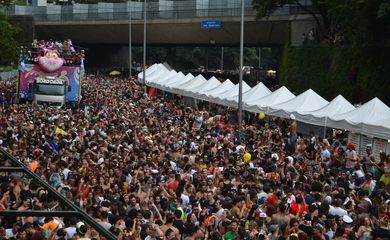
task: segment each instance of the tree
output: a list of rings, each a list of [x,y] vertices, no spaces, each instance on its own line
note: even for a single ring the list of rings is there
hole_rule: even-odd
[[[317,24],[317,28],[320,39],[326,35],[335,33],[342,34],[352,45],[380,45],[386,43],[389,36],[390,12],[390,0],[312,0],[312,6],[303,6],[299,0],[253,0],[253,6],[257,13],[258,17],[262,17],[269,16],[272,12],[286,4],[295,4],[314,18]]]
[[[347,39],[354,45],[364,45],[362,46],[381,45],[386,44],[389,34],[388,28],[389,24],[389,16],[390,0],[355,0],[351,1],[333,0],[328,0],[327,2],[329,10],[329,14],[332,20],[332,24],[343,32]]]
[[[0,3],[0,57],[1,55],[0,61],[0,65],[7,66],[14,65],[17,63],[18,59],[19,50],[17,42],[14,37],[18,30],[8,22],[7,18],[4,13],[4,9],[10,6],[13,2],[13,0],[1,0]]]
[[[0,61],[0,65],[5,66],[15,65],[17,63],[18,59],[19,50],[18,45],[14,37],[17,32],[17,29],[10,24],[7,20],[6,15],[5,17],[4,13],[0,12],[0,57],[1,55]]]
[[[299,0],[252,0],[253,7],[257,12],[257,17],[261,18],[262,17],[267,17],[271,14],[277,9],[287,4],[295,4],[307,13],[311,15],[316,22],[317,26],[317,30],[321,33],[326,32],[329,28],[329,23],[327,14],[327,10],[328,10],[326,6],[325,1],[317,0],[312,0],[312,6],[306,6],[302,4]],[[322,17],[322,21],[317,15],[318,13]]]

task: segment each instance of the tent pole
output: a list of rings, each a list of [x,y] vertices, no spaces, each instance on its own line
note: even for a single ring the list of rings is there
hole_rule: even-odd
[[[360,134],[359,141],[359,151],[360,152],[356,153],[360,155],[361,149],[362,145],[361,147],[362,143],[362,135],[363,125],[361,122],[361,128],[360,132],[359,136]]]
[[[327,115],[325,118],[325,123],[323,135],[323,138],[326,138],[326,134],[327,124]]]

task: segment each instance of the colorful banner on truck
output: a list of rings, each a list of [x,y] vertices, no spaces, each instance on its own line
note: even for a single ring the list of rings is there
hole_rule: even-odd
[[[39,65],[35,64],[21,64],[19,67],[19,79],[18,90],[20,99],[32,99],[32,93],[29,89],[29,83],[33,83],[34,79],[38,77],[44,78],[47,76],[51,76],[65,80],[71,87],[71,91],[66,93],[66,97],[67,101],[78,101],[80,93],[79,91],[79,87],[81,80],[82,75],[80,66],[63,66],[53,73],[49,73],[45,72],[41,69]]]

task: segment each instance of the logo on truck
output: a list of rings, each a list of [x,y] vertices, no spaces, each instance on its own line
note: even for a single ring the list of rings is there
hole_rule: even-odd
[[[59,79],[51,79],[37,78],[36,81],[36,83],[41,84],[49,84],[62,85],[64,83],[63,80]]]

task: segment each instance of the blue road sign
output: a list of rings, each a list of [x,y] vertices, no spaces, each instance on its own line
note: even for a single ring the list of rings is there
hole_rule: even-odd
[[[201,27],[206,29],[215,28],[221,28],[221,20],[202,20]]]

